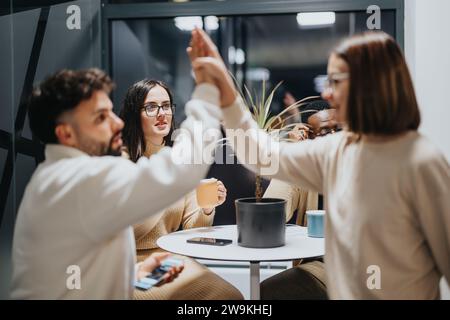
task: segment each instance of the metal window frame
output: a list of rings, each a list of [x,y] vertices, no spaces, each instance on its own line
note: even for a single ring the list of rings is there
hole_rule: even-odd
[[[200,16],[215,15],[222,16],[245,15],[284,14],[302,12],[333,11],[337,12],[360,11],[366,11],[369,6],[374,5],[378,5],[381,10],[395,10],[396,22],[396,39],[400,46],[404,49],[404,0],[285,0],[276,1],[272,0],[212,1],[198,1],[178,3],[147,3],[125,4],[108,4],[106,0],[102,0],[102,68],[111,74],[110,50],[111,46],[110,28],[112,20],[156,18],[168,18],[178,16]]]

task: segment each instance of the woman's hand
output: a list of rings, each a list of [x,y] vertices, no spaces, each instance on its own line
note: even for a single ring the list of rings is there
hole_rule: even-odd
[[[217,182],[218,186],[218,202],[214,208],[203,208],[204,213],[209,214],[211,214],[215,207],[220,206],[221,205],[226,201],[227,191],[227,190],[222,181],[218,180]]]
[[[292,130],[288,132],[288,135],[289,139],[296,141],[299,141],[306,140],[309,138],[311,130],[308,125],[302,124],[297,124]]]
[[[283,100],[285,108],[286,108],[296,103],[296,99],[295,98],[290,92],[286,92],[284,97]],[[292,109],[287,112],[291,113],[296,111]]]
[[[218,203],[216,206],[216,207],[221,205],[226,201],[227,191],[227,190],[222,181],[218,180]]]
[[[161,262],[168,258],[172,254],[164,252],[162,253],[153,253],[140,264],[138,268],[137,275],[138,280],[145,277],[161,265]],[[164,283],[167,283],[173,281],[183,269],[184,267],[182,264],[181,266],[173,267],[164,275]]]

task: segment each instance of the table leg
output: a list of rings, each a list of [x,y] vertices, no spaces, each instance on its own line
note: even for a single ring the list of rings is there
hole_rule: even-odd
[[[250,299],[253,300],[260,300],[260,262],[250,262]]]

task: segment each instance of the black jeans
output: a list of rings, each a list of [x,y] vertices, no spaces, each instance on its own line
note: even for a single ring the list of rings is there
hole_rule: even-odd
[[[280,273],[267,279],[261,283],[261,300],[324,300],[328,299],[326,288],[325,271],[323,262],[317,259],[307,261],[303,260],[301,264]]]

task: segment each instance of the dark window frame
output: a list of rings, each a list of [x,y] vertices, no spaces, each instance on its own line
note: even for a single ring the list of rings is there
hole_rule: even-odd
[[[207,15],[226,16],[258,15],[273,14],[285,14],[301,12],[335,11],[335,12],[366,11],[369,6],[374,5],[378,5],[381,10],[394,10],[396,19],[396,39],[400,46],[404,49],[404,0],[301,0],[287,1],[283,0],[277,1],[264,0],[220,1],[198,1],[178,3],[146,3],[124,4],[108,4],[106,0],[102,0],[102,10],[101,14],[102,26],[102,67],[113,77],[110,57],[111,43],[111,38],[110,34],[111,24],[112,20],[167,18],[182,16],[209,16]]]

